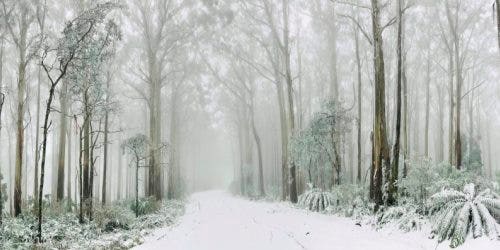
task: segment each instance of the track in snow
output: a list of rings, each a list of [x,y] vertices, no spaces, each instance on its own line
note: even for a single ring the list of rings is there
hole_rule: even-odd
[[[225,191],[208,191],[194,194],[190,197],[185,214],[176,226],[156,230],[151,236],[147,237],[144,244],[137,247],[137,249],[204,250],[303,250],[364,249],[376,250],[381,249],[387,250],[398,249],[436,249],[436,241],[428,239],[420,232],[406,234],[395,231],[391,232],[376,232],[369,226],[357,226],[353,220],[329,215],[324,215],[296,209],[285,203],[277,203],[255,202],[232,196]],[[500,249],[498,242],[482,241],[481,247],[490,246],[494,249]],[[439,249],[447,249],[447,243],[439,244]],[[476,249],[477,245],[470,249]]]

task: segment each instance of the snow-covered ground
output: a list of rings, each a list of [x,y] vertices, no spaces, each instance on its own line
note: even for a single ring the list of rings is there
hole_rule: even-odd
[[[194,194],[190,197],[185,216],[180,219],[178,224],[171,227],[158,229],[145,239],[145,243],[135,249],[204,250],[296,250],[306,249],[310,250],[357,249],[383,250],[440,249],[449,249],[447,242],[437,245],[437,240],[429,239],[427,232],[421,232],[403,233],[396,230],[388,230],[376,231],[369,225],[358,226],[353,220],[330,215],[325,215],[294,208],[288,203],[277,203],[255,202],[235,197],[224,191],[208,191]],[[475,240],[469,240],[463,245],[456,249],[500,249],[500,241],[493,241],[486,238]]]

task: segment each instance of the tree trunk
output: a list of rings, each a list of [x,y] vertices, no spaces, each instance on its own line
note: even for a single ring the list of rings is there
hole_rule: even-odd
[[[445,153],[444,152],[445,143],[444,142],[444,119],[445,113],[444,115],[445,100],[443,91],[442,86],[436,86],[439,100],[438,98],[438,117],[439,121],[438,122],[438,142],[436,145],[437,151],[438,149],[438,154],[437,158],[438,162],[443,162]]]
[[[2,180],[3,178],[1,166],[0,167],[0,228],[2,228],[2,223],[4,202],[3,201],[3,191]],[[2,43],[0,50],[0,78],[0,91],[3,91],[2,71],[3,69],[3,40]],[[0,134],[1,136],[2,120],[2,112],[5,99],[5,94],[2,92],[0,92]]]
[[[496,9],[497,25],[498,41],[499,51],[500,53],[500,0],[496,0]]]
[[[40,170],[41,171],[40,176],[40,184],[38,198],[38,232],[37,239],[38,237],[38,242],[42,242],[42,209],[43,203],[42,203],[44,183],[45,166],[47,146],[47,141],[49,126],[50,126],[49,122],[49,118],[51,110],[51,107],[57,84],[57,83],[52,83],[49,92],[49,97],[47,102],[44,120],[43,129],[42,150],[42,154]]]
[[[336,52],[337,44],[337,29],[335,21],[336,18],[335,13],[335,4],[331,4],[332,8],[331,10],[332,14],[330,22],[331,27],[329,35],[331,44],[331,58],[330,81],[330,98],[335,99],[333,100],[338,101],[339,95],[339,89],[337,69],[337,50]]]
[[[71,213],[72,207],[71,208],[72,201],[72,182],[71,178],[72,174],[71,167],[72,169],[72,137],[71,118],[69,121],[69,125],[67,131],[68,140],[67,147],[68,155],[67,172],[67,181],[66,179],[67,185],[67,199],[68,209]]]
[[[84,127],[80,128],[79,135],[79,171],[78,176],[79,174],[79,201],[80,199],[79,208],[79,223],[82,224],[84,223],[84,215],[83,217],[84,212],[84,208],[83,204],[85,201],[84,197],[83,199],[84,190],[83,192],[84,187],[83,182],[84,177],[83,170],[84,161],[83,157],[84,147]],[[84,120],[84,124],[85,126],[85,122]]]
[[[402,52],[403,42],[402,38],[403,28],[403,15],[402,10],[403,0],[398,0],[398,16],[397,49],[397,74],[396,107],[396,125],[395,129],[396,131],[394,144],[393,151],[393,157],[391,171],[391,177],[389,183],[389,190],[387,198],[387,204],[391,205],[396,203],[398,186],[399,168],[399,161],[401,125],[401,105],[402,73],[403,63]]]
[[[390,166],[390,158],[386,132],[385,111],[385,78],[382,30],[380,24],[380,7],[377,0],[371,0],[372,6],[372,19],[374,51],[375,93],[375,108],[374,131],[374,153],[375,157],[374,168],[374,201],[376,205],[375,210],[378,210],[378,207],[383,204],[383,192],[382,194],[383,180],[382,175],[385,169],[386,180],[389,180]]]
[[[404,111],[403,120],[403,135],[404,139],[403,150],[403,173],[401,177],[406,178],[408,171],[409,148],[409,131],[408,116],[409,118],[408,109],[408,92],[406,74],[406,60],[405,53],[402,52],[402,66],[401,71],[403,98],[403,107]],[[402,43],[404,42],[404,33],[402,33]],[[402,51],[404,49],[403,44],[402,44]]]
[[[107,189],[107,179],[108,157],[108,149],[109,145],[108,138],[109,114],[108,107],[106,107],[105,115],[104,120],[104,139],[103,166],[102,188],[102,203],[103,207],[106,203]],[[106,105],[109,105],[109,94],[110,96],[109,89],[110,81],[109,77],[110,77],[108,72],[108,78],[106,84],[106,99],[105,101]]]
[[[179,186],[180,184],[180,173],[178,157],[179,155],[178,134],[178,126],[177,111],[178,86],[172,86],[171,100],[170,133],[170,142],[171,146],[170,155],[170,163],[168,175],[168,186],[167,199],[176,199],[180,198]]]
[[[124,153],[122,147],[120,146],[122,142],[120,137],[120,142],[118,145],[118,167],[117,171],[118,171],[117,190],[117,201],[121,201],[122,197],[122,187],[123,169],[122,171],[123,165],[123,155]]]
[[[425,129],[424,134],[425,132],[424,141],[424,153],[426,158],[429,158],[429,121],[430,101],[430,80],[431,82],[430,69],[431,65],[430,64],[430,56],[429,54],[427,60],[426,81],[426,100],[425,121]]]
[[[90,188],[91,190],[90,183],[90,160],[91,162],[90,154],[90,150],[91,136],[90,129],[91,117],[90,112],[88,109],[88,103],[87,93],[85,93],[84,100],[84,104],[85,112],[84,110],[83,133],[83,149],[81,149],[83,152],[83,168],[82,172],[83,176],[83,182],[82,184],[83,188],[82,201],[84,205],[84,214],[88,215],[90,207]]]
[[[135,178],[135,214],[137,218],[139,216],[138,211],[139,201],[138,203],[139,190],[138,186],[139,180],[138,175],[139,177],[139,166],[140,168],[139,161],[139,157],[140,156],[136,155],[136,161]]]
[[[283,0],[283,21],[284,25],[283,34],[283,38],[284,42],[282,50],[284,55],[285,61],[285,77],[287,85],[287,89],[289,112],[290,135],[293,136],[295,133],[295,116],[294,111],[293,88],[293,81],[291,71],[290,53],[289,46],[289,6],[288,0]],[[296,178],[296,168],[295,164],[292,160],[290,163],[290,201],[293,203],[297,203],[298,199],[297,195]]]
[[[240,186],[240,194],[243,195],[245,194],[245,181],[244,176],[245,156],[245,150],[243,138],[243,131],[242,120],[241,114],[237,114],[239,115],[238,120],[239,118],[238,125],[238,139],[240,159],[239,177],[240,181],[239,180]]]
[[[60,104],[61,108],[59,130],[58,160],[57,179],[57,186],[56,201],[60,202],[64,196],[64,181],[65,161],[67,125],[68,101],[68,84],[63,81],[62,83],[62,87],[60,95]]]
[[[40,154],[39,145],[40,137],[39,139],[40,131],[40,122],[41,100],[41,89],[42,81],[41,66],[38,70],[38,74],[37,95],[37,111],[36,115],[35,142],[35,157],[34,178],[34,196],[35,206],[37,206],[38,199],[39,177],[39,158]]]
[[[449,146],[448,159],[450,164],[454,163],[453,162],[454,154],[453,156],[454,141],[453,137],[454,137],[454,104],[454,85],[453,81],[454,77],[453,70],[453,51],[449,51],[449,66],[448,70],[449,74],[449,103],[450,101],[449,108],[449,133],[448,137],[449,141]]]
[[[257,149],[258,165],[258,188],[259,194],[261,197],[265,197],[264,180],[263,170],[262,153],[261,139],[260,139],[255,123],[255,115],[254,113],[253,100],[250,109],[252,133],[256,144]]]
[[[354,34],[355,42],[355,52],[356,56],[357,76],[358,85],[357,94],[357,107],[358,105],[357,114],[357,171],[357,183],[361,185],[362,165],[362,151],[361,144],[362,136],[361,138],[362,118],[362,90],[361,63],[360,57],[359,40],[359,33],[358,28],[355,28]]]
[[[160,108],[161,100],[160,102],[161,88],[161,72],[159,68],[158,63],[156,60],[156,55],[150,52],[149,58],[150,76],[151,80],[150,85],[150,104],[149,108],[150,112],[150,143],[151,141],[150,149],[149,176],[148,195],[153,196],[158,200],[162,200],[162,189],[163,191],[162,178],[163,174],[160,165],[161,159],[159,151],[161,136],[161,113]]]

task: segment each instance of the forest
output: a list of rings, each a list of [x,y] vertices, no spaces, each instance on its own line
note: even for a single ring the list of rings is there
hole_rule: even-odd
[[[254,249],[500,249],[500,79],[500,0],[0,0],[0,249],[204,249],[211,250]]]

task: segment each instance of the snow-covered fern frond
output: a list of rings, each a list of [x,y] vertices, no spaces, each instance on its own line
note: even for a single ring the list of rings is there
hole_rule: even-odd
[[[299,197],[299,199],[298,203],[300,207],[306,208],[312,211],[318,212],[325,211],[329,206],[333,205],[334,201],[333,197],[330,192],[323,191],[319,189],[312,189],[307,191]]]
[[[433,227],[433,233],[438,236],[439,243],[450,238],[451,242],[450,247],[456,247],[462,244],[470,233],[475,238],[487,235],[493,238],[500,239],[499,221],[500,211],[500,201],[494,193],[489,190],[485,190],[481,192],[477,192],[474,184],[468,184],[464,186],[463,192],[452,190],[444,190],[432,196],[430,200],[431,204],[431,211],[435,213],[435,223]]]

